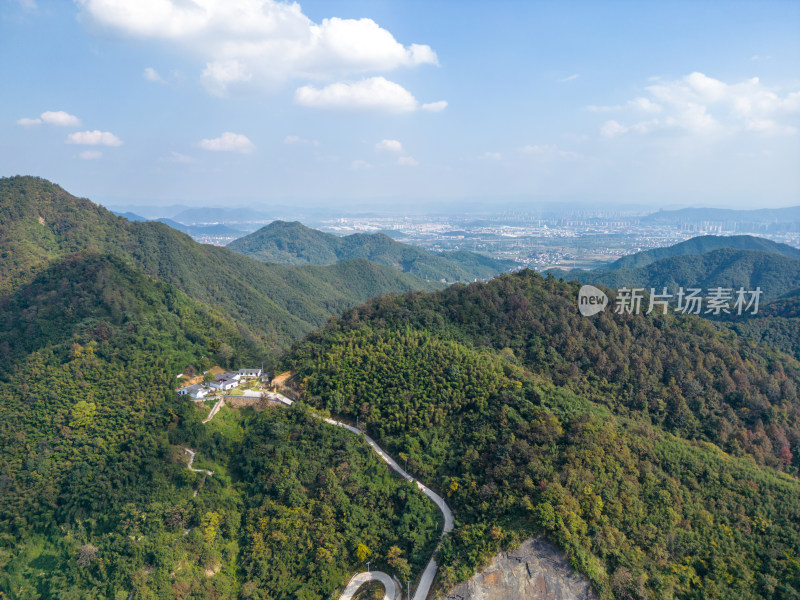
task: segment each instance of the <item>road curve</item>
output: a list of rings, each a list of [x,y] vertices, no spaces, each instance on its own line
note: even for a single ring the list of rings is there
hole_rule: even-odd
[[[351,600],[359,588],[364,584],[370,581],[378,581],[384,586],[385,590],[383,600],[398,600],[398,589],[395,581],[386,573],[379,571],[372,571],[359,573],[353,576],[338,600]]]
[[[324,422],[341,427],[356,435],[364,435],[365,440],[380,457],[394,470],[407,480],[415,482],[418,488],[435,503],[442,513],[444,518],[442,536],[453,529],[454,522],[452,513],[443,498],[422,483],[416,480],[409,474],[369,436],[360,429],[325,417]],[[425,600],[431,588],[438,566],[432,555],[421,577],[412,600]],[[347,600],[343,594],[338,600]]]
[[[323,418],[326,423],[343,428],[355,435],[363,435],[365,440],[379,457],[405,479],[416,484],[419,489],[436,504],[442,513],[444,521],[442,537],[454,528],[454,521],[452,513],[443,498],[409,474],[386,452],[369,436],[360,429],[329,418]],[[383,600],[395,600],[398,596],[398,589],[393,579],[385,573],[377,571],[359,573],[353,576],[338,600],[350,600],[361,585],[369,581],[375,580],[381,582],[386,590]],[[438,569],[439,568],[433,555],[429,561],[418,583],[413,600],[426,600]],[[270,392],[265,396],[271,400],[279,402],[287,406],[291,406],[293,401],[280,393]],[[219,402],[204,423],[210,421],[223,404]],[[194,471],[199,471],[191,467],[194,457],[194,451],[186,449],[191,454],[189,468]]]

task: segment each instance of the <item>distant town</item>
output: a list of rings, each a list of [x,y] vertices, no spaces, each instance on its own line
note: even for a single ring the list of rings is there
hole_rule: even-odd
[[[432,252],[467,250],[492,257],[513,260],[522,268],[544,270],[552,268],[571,269],[575,268],[590,269],[612,262],[622,256],[653,248],[671,245],[699,235],[728,235],[751,234],[800,248],[800,208],[745,211],[717,209],[689,209],[655,212],[624,210],[551,209],[536,211],[501,211],[497,213],[475,212],[456,215],[415,215],[411,216],[363,215],[331,216],[310,211],[294,214],[283,208],[273,214],[266,210],[189,209],[160,220],[185,232],[199,242],[223,246],[275,220],[298,220],[310,227],[338,235],[358,233],[383,233],[400,242],[418,246]],[[117,213],[130,218],[145,218],[131,213]]]

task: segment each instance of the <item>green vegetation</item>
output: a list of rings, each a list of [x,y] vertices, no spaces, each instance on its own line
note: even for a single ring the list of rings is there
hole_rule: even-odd
[[[800,250],[787,245],[766,239],[748,235],[730,236],[719,236],[708,235],[695,237],[672,246],[643,251],[621,258],[599,271],[640,268],[666,258],[687,255],[699,255],[725,248],[740,250],[754,250],[781,255],[789,258],[800,259]]]
[[[260,365],[275,368],[274,352],[352,304],[381,293],[429,286],[412,276],[361,258],[325,267],[265,265],[223,249],[201,245],[160,223],[130,223],[39,178],[0,179],[0,556],[0,597],[16,599],[138,598],[329,599],[366,560],[390,573],[418,575],[436,542],[441,526],[437,509],[410,484],[392,475],[361,439],[317,419],[307,404],[260,411],[224,409],[204,425],[210,402],[196,405],[174,395],[178,372]],[[673,315],[578,315],[575,305],[577,286],[526,271],[479,284],[379,298],[345,313],[297,344],[286,359],[308,404],[359,420],[410,470],[448,499],[457,523],[440,550],[442,587],[463,580],[498,550],[543,530],[592,581],[601,598],[800,598],[800,362],[735,335],[726,326],[790,349],[798,302],[790,296],[768,304],[763,315],[726,324]],[[717,251],[697,257],[674,257],[735,275],[767,260],[794,268],[795,259],[756,251]],[[187,470],[187,447],[196,451],[195,468],[213,470],[213,476]],[[780,284],[790,287],[794,271],[784,271]]]
[[[30,177],[0,178],[0,258],[4,262],[0,274],[0,293],[11,291],[29,281],[51,262],[82,250],[116,256],[148,276],[170,284],[237,322],[243,336],[278,350],[326,322],[330,316],[373,296],[417,289],[431,289],[430,285],[410,275],[399,274],[386,267],[356,263],[339,268],[293,269],[277,265],[265,265],[225,249],[196,243],[189,237],[159,222],[130,222],[86,200],[76,198],[46,180]]]
[[[265,262],[289,265],[329,265],[355,258],[361,258],[402,271],[430,281],[472,281],[476,279],[486,279],[507,271],[515,266],[514,261],[503,261],[465,251],[434,254],[413,246],[394,241],[386,234],[354,234],[341,237],[309,228],[298,222],[276,221],[251,234],[233,241],[227,246],[233,251]]]
[[[411,294],[377,301],[350,311],[296,347],[292,357],[308,402],[366,422],[370,431],[396,455],[408,455],[410,469],[449,497],[457,525],[441,551],[443,586],[462,580],[499,549],[543,529],[591,580],[602,598],[792,598],[800,594],[800,484],[795,477],[798,466],[797,362],[779,354],[770,355],[700,319],[603,314],[590,319],[578,316],[574,303],[578,287],[524,271],[483,285],[457,286],[432,295]]]
[[[418,567],[438,535],[437,509],[410,485],[394,477],[365,444],[353,436],[310,417],[304,410],[238,411],[223,409],[209,425],[199,423],[208,410],[174,396],[175,374],[192,364],[198,371],[226,358],[228,367],[262,360],[258,345],[238,333],[237,327],[170,285],[150,279],[115,257],[78,253],[39,273],[32,281],[3,299],[3,314],[10,315],[0,330],[1,368],[0,413],[0,593],[10,598],[127,598],[135,588],[137,598],[281,598],[287,595],[320,600],[342,585],[358,567],[356,551],[362,542],[371,549],[376,564],[387,563],[392,546],[402,550],[392,563],[405,569]],[[273,528],[301,533],[305,542],[325,540],[330,553],[302,553],[296,544],[264,545]],[[185,447],[197,450],[194,468],[214,470],[212,476],[187,470]],[[231,353],[224,358],[211,353],[224,347],[215,336],[221,336]]]
[[[242,594],[248,598],[331,598],[355,572],[364,570],[364,561],[369,558],[373,568],[407,577],[411,572],[420,573],[430,557],[441,530],[440,516],[435,506],[410,483],[393,475],[365,443],[342,429],[321,423],[304,408],[297,406],[289,410],[277,409],[260,414],[249,426],[236,460],[242,492],[247,507],[243,523],[243,546],[240,558],[243,581]]]

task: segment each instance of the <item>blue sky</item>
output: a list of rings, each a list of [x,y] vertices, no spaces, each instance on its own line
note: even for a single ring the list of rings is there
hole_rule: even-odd
[[[626,2],[320,1],[289,4],[266,0],[7,0],[0,9],[0,175],[31,174],[49,178],[75,193],[106,204],[293,205],[349,206],[351,202],[402,211],[403,204],[482,198],[490,207],[505,202],[573,201],[601,205],[766,207],[800,205],[800,2]]]

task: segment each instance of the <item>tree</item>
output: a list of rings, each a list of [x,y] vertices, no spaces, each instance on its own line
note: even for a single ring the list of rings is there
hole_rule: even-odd
[[[82,567],[87,567],[97,558],[98,548],[90,544],[85,544],[80,547],[78,551],[77,564]]]
[[[367,546],[362,543],[359,543],[356,552],[357,557],[361,562],[365,562],[372,552]]]

